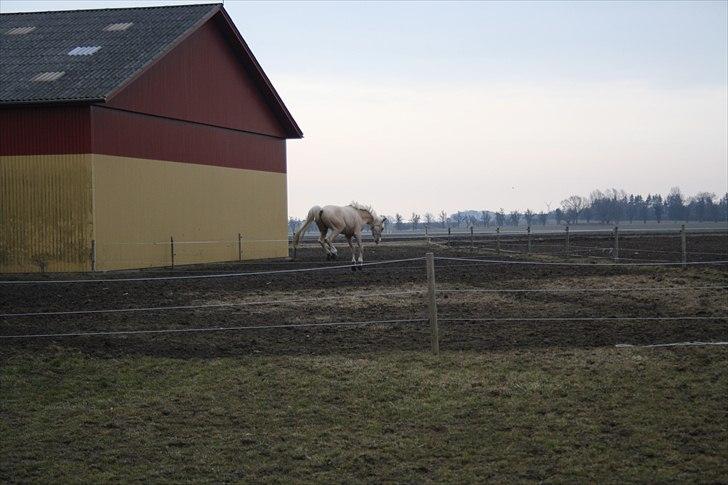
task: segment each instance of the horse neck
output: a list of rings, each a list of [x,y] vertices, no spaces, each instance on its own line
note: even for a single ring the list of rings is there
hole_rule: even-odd
[[[365,210],[361,209],[357,209],[361,216],[363,221],[367,224],[372,224],[374,220],[374,218],[371,213]]]

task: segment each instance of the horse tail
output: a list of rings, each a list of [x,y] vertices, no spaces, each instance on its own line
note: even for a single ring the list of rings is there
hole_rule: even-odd
[[[299,244],[301,236],[304,234],[308,226],[313,222],[321,217],[322,209],[318,206],[314,206],[309,210],[307,218],[303,225],[295,232],[293,239],[294,259],[297,246]]]

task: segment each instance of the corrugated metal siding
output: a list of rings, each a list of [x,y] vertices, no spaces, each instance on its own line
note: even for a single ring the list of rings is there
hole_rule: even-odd
[[[92,228],[91,164],[89,155],[40,155],[36,156],[0,156],[0,262],[0,272],[63,271],[84,271],[90,269],[90,253]]]
[[[245,69],[238,55],[223,34],[219,22],[223,21],[221,17],[216,16],[197,30],[137,79],[112,98],[108,104],[123,109],[270,135],[285,138],[286,132],[251,76]]]
[[[97,268],[105,270],[169,265],[171,261],[169,238],[175,237],[175,264],[183,264],[238,260],[237,234],[242,233],[244,237],[243,249],[244,259],[279,258],[288,256],[287,224],[286,175],[281,173],[237,169],[205,165],[94,155],[93,162],[95,221],[95,235],[97,243]]]
[[[94,136],[93,153],[156,160],[163,160],[286,173],[285,139],[247,133],[229,129],[178,121],[95,106],[92,111],[93,130]]]
[[[29,107],[0,107],[0,156],[11,155],[77,154],[90,152],[91,143],[90,106],[40,107]]]

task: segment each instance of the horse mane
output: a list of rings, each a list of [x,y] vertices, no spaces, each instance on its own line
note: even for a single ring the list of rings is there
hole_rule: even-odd
[[[349,205],[349,207],[369,213],[372,217],[374,220],[378,217],[376,213],[372,207],[368,205],[361,204],[355,201],[352,201]]]

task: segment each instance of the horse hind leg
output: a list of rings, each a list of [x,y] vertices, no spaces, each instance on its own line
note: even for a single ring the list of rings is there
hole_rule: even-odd
[[[326,232],[322,232],[318,240],[324,251],[326,256],[326,260],[331,260],[332,256],[327,246],[325,236],[326,236]]]

